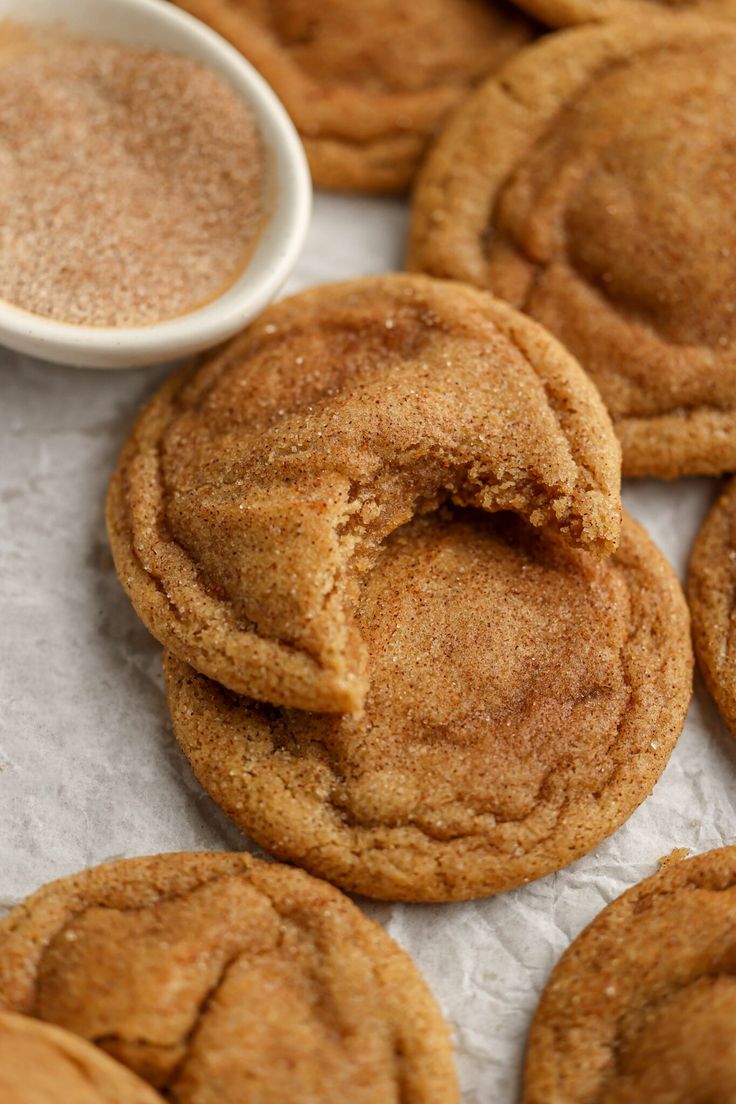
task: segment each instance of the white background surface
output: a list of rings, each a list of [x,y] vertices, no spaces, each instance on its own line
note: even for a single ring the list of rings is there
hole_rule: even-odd
[[[161,369],[103,373],[52,367],[0,350],[0,906],[8,907],[42,883],[112,857],[185,849],[246,847],[244,839],[200,790],[171,737],[160,674],[160,649],[138,621],[116,581],[104,531],[103,504],[106,483],[137,408],[165,373]],[[498,898],[447,906],[363,904],[412,954],[455,1027],[464,1104],[510,1104],[517,1099],[519,1068],[529,1019],[550,968],[574,936],[612,897],[655,870],[658,858],[683,845],[697,852],[732,841],[736,832],[736,750],[698,678],[686,730],[656,791],[614,836],[568,870]],[[402,202],[321,196],[303,259],[287,291],[319,282],[400,267],[407,216]],[[687,480],[674,484],[647,482],[626,486],[625,501],[683,576],[690,544],[717,486],[714,480]]]

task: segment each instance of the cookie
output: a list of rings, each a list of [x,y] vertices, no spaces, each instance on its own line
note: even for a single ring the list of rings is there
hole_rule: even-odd
[[[736,677],[732,649],[734,638],[733,610],[736,605],[736,480],[731,480],[711,509],[694,543],[688,574],[688,596],[691,611],[694,643],[700,669],[727,726],[736,735]]]
[[[164,667],[175,734],[198,779],[240,828],[265,849],[353,891],[378,898],[431,901],[460,900],[503,891],[566,866],[617,828],[650,792],[665,765],[684,721],[691,690],[692,661],[686,603],[671,569],[637,524],[625,518],[621,547],[614,558],[602,561],[538,532],[515,517],[449,509],[415,519],[390,537],[374,570],[362,580],[358,624],[369,651],[370,689],[363,717],[334,717],[273,708],[232,694],[169,655]]]
[[[551,975],[532,1025],[527,1054],[523,1104],[686,1104],[736,1100],[736,1062],[732,1034],[736,1019],[736,926],[736,847],[727,847],[681,862],[642,882],[608,906],[574,942]]]
[[[402,0],[400,6],[391,0],[176,0],[178,5],[205,22],[229,40],[255,65],[280,97],[302,137],[317,186],[351,191],[398,192],[408,188],[428,141],[447,114],[480,79],[499,66],[534,35],[532,21],[502,0]]]
[[[583,23],[631,17],[644,20],[658,14],[681,12],[684,6],[680,0],[517,0],[519,6],[551,27],[561,27]],[[736,17],[736,0],[686,0],[687,11],[700,15],[727,18]]]
[[[5,1104],[135,1104],[163,1104],[161,1097],[147,1085],[95,1047],[72,1034],[29,1018],[0,1011],[0,1100]]]
[[[736,176],[736,119],[732,109],[736,91],[736,24],[675,15],[568,30],[527,48],[471,96],[442,135],[427,162],[414,194],[409,261],[411,268],[484,286],[544,324],[578,359],[600,389],[622,442],[624,475],[668,477],[733,470],[736,465],[736,222],[733,216],[733,181]]]
[[[265,701],[318,711],[356,711],[366,693],[365,647],[353,622],[356,580],[371,565],[384,537],[412,516],[449,499],[491,510],[512,509],[603,555],[616,545],[620,523],[618,447],[603,404],[577,364],[539,326],[473,288],[406,275],[365,279],[317,288],[274,306],[222,351],[169,380],[145,409],[125,447],[110,489],[107,522],[118,574],[142,620],[174,654],[231,689]]]
[[[94,1042],[160,1090],[172,1104],[250,1104],[287,1101],[291,1104],[375,1104],[397,1099],[408,1104],[453,1104],[458,1098],[447,1027],[411,960],[382,930],[337,890],[295,870],[240,854],[166,854],[105,865],[43,887],[0,923],[0,1006],[51,1022]]]

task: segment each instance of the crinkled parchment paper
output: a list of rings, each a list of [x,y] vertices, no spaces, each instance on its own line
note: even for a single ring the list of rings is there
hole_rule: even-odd
[[[49,366],[0,350],[0,906],[9,907],[41,883],[113,857],[191,848],[240,848],[248,845],[198,787],[171,738],[162,688],[160,650],[137,619],[115,580],[102,519],[106,482],[136,409],[165,373],[161,369],[93,373]],[[414,957],[455,1028],[463,1098],[465,1104],[508,1104],[517,1099],[520,1065],[529,1018],[551,967],[576,933],[609,901],[656,868],[657,860],[679,846],[698,852],[731,841],[736,833],[736,751],[699,679],[687,726],[666,772],[650,798],[614,836],[568,870],[498,898],[448,906],[364,905]],[[305,254],[287,291],[316,283],[400,267],[407,214],[402,202],[320,196]],[[671,484],[644,482],[626,486],[625,501],[682,575],[691,541],[716,489],[716,480],[690,480]]]

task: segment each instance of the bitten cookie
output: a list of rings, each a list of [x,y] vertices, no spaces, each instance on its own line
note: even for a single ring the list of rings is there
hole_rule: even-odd
[[[626,17],[644,19],[665,13],[675,14],[682,11],[685,6],[680,0],[517,0],[518,6],[552,27],[562,27],[582,23],[615,19]],[[685,0],[687,11],[700,15],[727,18],[736,18],[736,0]]]
[[[736,178],[736,24],[674,14],[577,29],[550,36],[520,53],[461,106],[431,153],[414,193],[409,263],[411,268],[484,286],[544,324],[577,357],[601,391],[623,446],[623,474],[674,477],[689,473],[715,473],[736,469],[736,224],[732,181]]]
[[[671,568],[635,522],[625,518],[620,552],[604,562],[538,532],[512,516],[448,510],[416,519],[388,539],[375,569],[362,580],[357,622],[369,653],[370,688],[362,718],[340,718],[269,707],[232,694],[169,655],[165,667],[175,733],[199,780],[240,828],[268,850],[350,890],[379,898],[436,901],[458,900],[503,891],[566,866],[616,829],[652,790],[681,731],[691,691],[692,661],[686,605]]]
[[[729,846],[674,865],[630,890],[605,909],[570,947],[552,974],[543,995],[531,1029],[527,1055],[523,1104],[684,1104],[736,1100],[736,1055],[732,1041],[736,1019],[736,924],[736,848]]]
[[[477,289],[415,276],[388,276],[317,288],[270,308],[246,332],[199,367],[171,377],[142,413],[123,452],[108,495],[108,528],[118,574],[142,620],[175,655],[234,690],[262,700],[319,711],[358,711],[366,694],[366,651],[353,617],[357,580],[372,564],[384,538],[400,524],[448,499],[490,510],[516,510],[535,524],[555,528],[569,541],[605,554],[616,547],[620,528],[619,449],[601,399],[577,364],[542,328]]]
[[[70,1033],[27,1017],[0,1011],[0,1100],[5,1104],[163,1104],[162,1098],[147,1085],[95,1047]]]
[[[56,1024],[94,1042],[164,1093],[175,1104],[272,1104],[334,1104],[338,1101],[379,1104],[399,1099],[407,1104],[454,1104],[457,1094],[448,1030],[432,998],[408,956],[380,928],[337,890],[295,870],[240,854],[202,853],[163,855],[108,864],[44,886],[0,923],[0,1005]]]
[[[395,192],[408,188],[428,141],[446,116],[474,84],[506,60],[534,35],[533,24],[524,14],[500,0],[367,0],[174,0],[227,38],[263,73],[285,105],[302,137],[317,186],[354,191]]]
[[[688,574],[688,595],[692,617],[693,635],[698,662],[709,690],[715,699],[725,722],[732,733],[736,734],[736,665],[734,661],[734,609],[736,605],[736,480],[731,480],[712,507],[694,543]]]

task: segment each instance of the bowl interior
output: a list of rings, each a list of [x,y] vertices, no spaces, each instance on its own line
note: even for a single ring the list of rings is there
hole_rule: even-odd
[[[20,351],[65,363],[106,367],[131,366],[171,359],[207,348],[232,335],[258,313],[272,299],[289,274],[304,243],[311,210],[311,181],[301,142],[281,102],[252,66],[229,43],[167,0],[74,0],[73,4],[60,6],[57,0],[0,0],[0,18],[27,25],[57,26],[81,35],[167,50],[197,60],[219,73],[249,104],[264,140],[268,165],[268,217],[248,265],[236,282],[210,303],[185,315],[148,326],[116,328],[74,326],[33,315],[0,300],[0,341]]]

